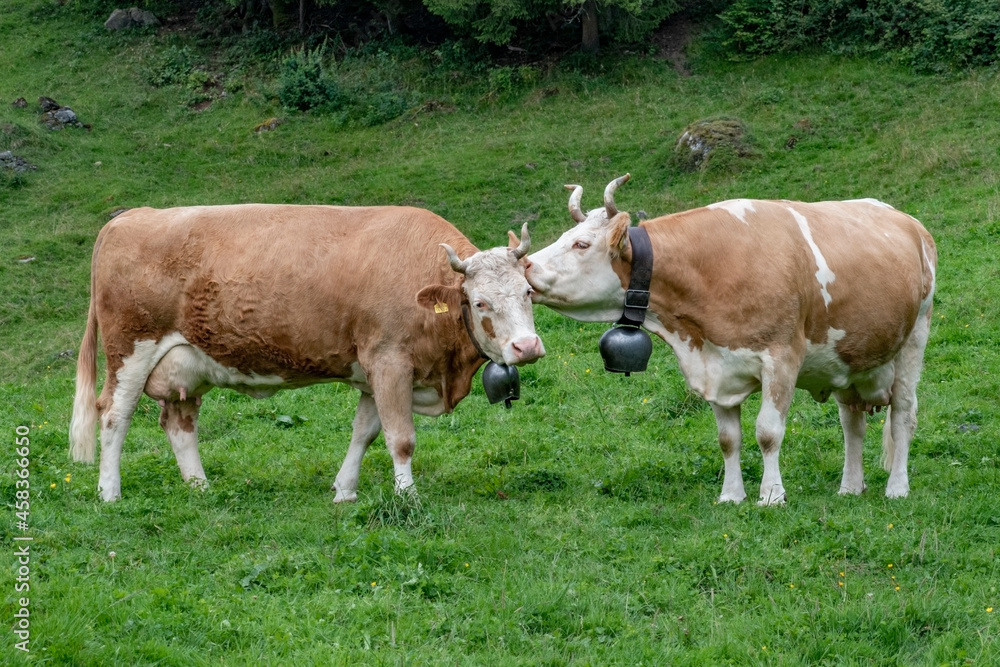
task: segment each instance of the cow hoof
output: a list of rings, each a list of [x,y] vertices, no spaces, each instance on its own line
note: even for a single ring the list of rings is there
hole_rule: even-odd
[[[357,491],[349,491],[340,489],[336,489],[336,494],[333,503],[357,502]]]
[[[121,496],[120,490],[108,489],[103,489],[99,487],[98,492],[104,502],[113,502],[119,500]]]
[[[723,493],[719,498],[718,502],[722,503],[729,502],[735,504],[740,504],[746,498],[746,494],[744,493],[741,495],[727,493]]]
[[[203,478],[195,477],[191,477],[187,482],[189,486],[193,489],[204,491],[208,489],[209,485],[207,479]]]
[[[861,495],[866,489],[866,485],[862,484],[860,487],[856,487],[842,486],[839,491],[839,495]]]
[[[758,506],[780,506],[786,504],[786,496],[783,489],[774,489],[766,495],[762,495],[758,501]]]
[[[897,488],[887,487],[886,493],[886,497],[891,499],[898,498],[904,498],[908,496],[909,491],[908,487]]]

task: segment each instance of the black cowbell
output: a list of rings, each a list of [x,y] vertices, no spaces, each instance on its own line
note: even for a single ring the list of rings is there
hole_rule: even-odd
[[[603,334],[599,342],[599,348],[607,371],[624,373],[627,377],[633,372],[641,372],[646,370],[649,359],[652,353],[652,342],[648,333],[640,328],[631,326],[617,326],[610,329]]]
[[[503,401],[507,409],[511,408],[511,401],[520,399],[520,386],[518,367],[498,364],[489,360],[482,372],[482,382],[489,402],[493,404]]]

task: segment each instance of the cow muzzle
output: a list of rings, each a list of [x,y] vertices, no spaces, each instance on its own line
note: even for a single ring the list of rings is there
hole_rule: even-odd
[[[516,338],[508,344],[503,351],[504,361],[507,365],[523,365],[529,363],[533,363],[545,355],[545,349],[540,337],[534,334]]]

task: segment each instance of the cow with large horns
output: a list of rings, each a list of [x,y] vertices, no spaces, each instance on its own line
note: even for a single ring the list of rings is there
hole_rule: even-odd
[[[640,222],[652,245],[652,279],[644,326],[671,346],[689,386],[712,404],[725,465],[721,501],[741,502],[746,496],[740,464],[742,403],[751,393],[762,393],[755,435],[764,457],[760,504],[784,503],[785,493],[777,460],[795,387],[807,389],[818,402],[835,396],[844,432],[845,458],[840,494],[859,494],[864,490],[862,452],[867,413],[880,406],[889,406],[883,433],[883,462],[889,474],[886,497],[905,497],[909,492],[907,461],[917,417],[916,389],[930,327],[937,254],[933,238],[916,219],[874,199],[814,203],[736,199]],[[577,224],[553,244],[529,256],[526,276],[535,291],[532,300],[581,321],[613,321],[621,316],[632,267],[629,214],[616,209],[614,191],[630,177],[625,175],[606,186],[605,206],[585,213],[580,208],[582,188],[572,184],[568,208]]]
[[[534,329],[529,287],[524,277],[524,258],[530,243],[526,224],[512,247],[479,251],[451,224],[429,211],[407,207],[346,207],[249,204],[165,209],[135,208],[110,221],[99,233],[93,253],[90,309],[77,369],[77,385],[70,431],[71,456],[77,461],[94,461],[96,424],[100,420],[101,446],[99,493],[107,502],[121,495],[120,458],[131,419],[143,392],[160,403],[160,423],[168,437],[184,480],[197,484],[206,481],[196,441],[201,397],[213,387],[229,388],[257,397],[267,397],[282,389],[333,381],[350,384],[361,392],[347,454],[334,484],[336,502],[356,500],[362,455],[381,430],[393,461],[397,492],[412,488],[411,458],[415,445],[414,413],[436,416],[449,411],[470,392],[472,378],[487,357],[500,364],[519,365],[535,361],[546,353]],[[98,329],[106,357],[107,375],[99,398],[95,400]]]

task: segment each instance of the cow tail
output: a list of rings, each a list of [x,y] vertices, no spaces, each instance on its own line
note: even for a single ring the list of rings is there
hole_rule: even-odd
[[[92,263],[91,296],[89,306],[87,323],[77,363],[76,387],[69,432],[70,457],[75,461],[93,463],[95,459],[96,445],[96,427],[98,416],[96,393],[96,363],[98,326],[96,308],[96,296],[94,274],[96,268],[97,252],[100,242],[99,237]]]
[[[891,421],[891,407],[886,406],[886,410],[882,434],[882,448],[881,463],[884,470],[889,471],[891,470],[895,452],[895,444],[892,436]]]

